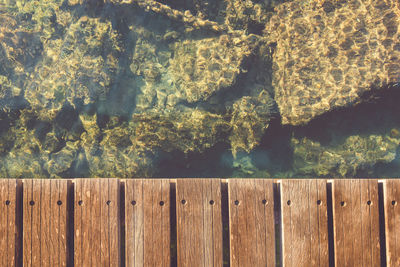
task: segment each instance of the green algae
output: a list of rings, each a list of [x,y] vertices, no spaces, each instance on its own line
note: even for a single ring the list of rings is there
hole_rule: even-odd
[[[330,130],[330,135],[314,126],[315,120],[304,128],[282,126],[272,83],[274,46],[263,33],[264,26],[268,23],[279,1],[128,1],[121,5],[118,1],[64,1],[58,0],[38,1],[0,0],[0,177],[160,177],[164,176],[285,177],[349,177],[377,174],[375,167],[394,163],[392,175],[397,173],[399,134],[400,125],[390,113],[399,114],[394,104],[370,105],[376,109],[387,106],[382,113],[391,123],[381,124],[367,112],[353,119],[357,121],[371,120],[374,125],[365,129],[360,122],[358,130],[340,126],[347,116],[332,115],[328,119],[333,126],[320,126]],[[323,136],[331,136],[328,142],[323,140]],[[390,102],[391,96],[383,98]]]

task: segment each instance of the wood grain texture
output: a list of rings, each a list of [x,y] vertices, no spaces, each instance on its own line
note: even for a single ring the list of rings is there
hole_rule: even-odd
[[[79,266],[119,266],[120,262],[120,243],[119,239],[120,235],[119,200],[119,179],[77,179],[74,181],[75,185],[75,251],[74,256],[75,264]]]
[[[170,266],[170,181],[167,179],[130,179],[125,181],[125,201],[126,257],[126,266]]]
[[[0,180],[0,248],[5,248],[8,242],[7,231],[8,224],[7,223],[7,207],[5,203],[8,197],[8,184],[7,180]],[[7,256],[7,251],[3,249],[0,249],[0,266],[6,266]]]
[[[229,203],[230,225],[230,236],[231,266],[275,266],[276,261],[275,256],[275,220],[274,211],[273,180],[257,179],[228,179]]]
[[[329,266],[329,261],[328,240],[327,211],[326,180],[288,180],[284,179],[281,184],[282,225],[283,245],[283,262],[285,266]]]
[[[333,203],[335,262],[336,266],[380,266],[379,218],[378,191],[378,184],[377,180],[367,180],[355,179],[353,180],[334,180],[333,185]]]
[[[67,231],[66,222],[67,218],[66,215],[67,209],[66,205],[67,187],[68,180],[35,179],[31,180],[24,180],[24,190],[23,194],[24,198],[23,205],[23,255],[23,262],[24,266],[66,266],[67,257],[66,252],[67,248],[66,237]],[[57,204],[59,200],[64,204]],[[62,218],[59,215],[64,214]],[[63,224],[60,223],[63,219]],[[60,225],[64,225],[62,228]]]
[[[384,198],[385,220],[386,242],[386,254],[387,266],[400,266],[400,210],[399,206],[400,200],[400,180],[391,179],[384,182]]]
[[[15,179],[1,179],[0,182],[0,249],[0,258],[0,266],[4,266],[7,267],[11,266],[15,266],[16,262],[15,253],[15,243],[16,241],[15,236],[17,232],[16,223],[16,188],[17,184]]]
[[[23,267],[32,266],[32,259],[31,255],[32,247],[32,222],[31,218],[32,208],[30,205],[30,201],[32,200],[32,180],[27,179],[23,181]]]
[[[222,233],[221,198],[221,181],[218,179],[178,179],[177,182],[177,232],[178,254],[178,266],[222,266]],[[186,202],[182,203],[183,199]]]

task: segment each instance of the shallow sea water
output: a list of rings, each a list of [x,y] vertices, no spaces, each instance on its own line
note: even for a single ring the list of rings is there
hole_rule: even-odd
[[[400,177],[400,72],[396,56],[400,49],[398,34],[400,12],[398,1],[377,1],[361,0],[350,1],[322,0],[318,1],[296,0],[288,1],[266,0],[135,0],[120,1],[62,0],[0,0],[0,177],[269,177],[278,178],[301,177]],[[339,21],[343,14],[354,14],[347,26]],[[309,44],[325,44],[320,55]],[[362,16],[373,17],[376,28],[367,20],[362,27]],[[332,44],[330,39],[338,38],[338,45]],[[375,58],[382,59],[382,66]]]

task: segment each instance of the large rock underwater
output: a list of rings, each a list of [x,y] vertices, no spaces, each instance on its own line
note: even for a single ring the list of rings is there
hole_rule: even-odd
[[[158,0],[50,0],[46,1],[0,0],[0,177],[298,177],[395,177],[400,175],[399,145],[400,141],[400,40],[399,36],[400,2],[396,0],[294,0],[290,1],[266,0]]]

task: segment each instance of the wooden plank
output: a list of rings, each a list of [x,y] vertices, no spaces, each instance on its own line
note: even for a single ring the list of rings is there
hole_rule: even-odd
[[[400,202],[400,180],[391,179],[384,182],[384,198],[385,220],[386,242],[386,254],[387,266],[400,266],[400,210],[399,206]]]
[[[120,256],[119,252],[120,248],[119,235],[120,237],[119,208],[119,179],[75,179],[75,264],[81,266],[119,266],[120,262]]]
[[[7,207],[5,203],[8,197],[8,184],[7,180],[1,179],[0,182],[0,235],[0,248],[5,248],[8,241],[7,238]],[[7,251],[3,249],[0,249],[0,266],[6,266],[7,255]]]
[[[31,254],[32,248],[32,226],[31,228],[32,223],[31,219],[32,209],[30,203],[32,200],[32,180],[28,179],[23,181],[23,253],[23,267],[32,266],[32,252]]]
[[[126,232],[126,266],[170,266],[170,183],[168,179],[130,179],[125,181],[125,210]]]
[[[109,233],[110,235],[109,228],[109,213],[107,205],[108,197],[109,199],[108,192],[109,188],[108,179],[101,179],[101,188],[105,191],[100,191],[99,193],[101,192],[100,198],[101,208],[101,215],[100,219],[101,225],[101,234],[100,238],[101,246],[101,266],[109,266],[110,264],[110,259],[109,254],[110,248],[110,244],[109,239],[110,241]]]
[[[143,180],[135,179],[125,180],[125,218],[126,226],[125,224],[126,239],[126,266],[130,267],[130,266],[134,267],[143,266],[144,264],[143,248],[144,248],[144,237],[143,229],[144,231],[143,210]]]
[[[51,231],[55,231],[58,236],[58,248],[59,254],[58,252],[59,257],[58,261],[60,267],[67,267],[67,257],[73,255],[72,253],[69,255],[67,251],[68,247],[67,240],[68,225],[67,220],[68,220],[67,215],[67,208],[68,210],[67,203],[68,188],[72,182],[69,180],[57,181],[52,181],[52,183],[57,184],[59,198],[57,201],[59,215],[58,219],[59,225],[58,227],[54,227]]]
[[[120,185],[118,179],[108,179],[109,184],[108,187],[108,199],[106,203],[106,207],[108,208],[109,223],[108,228],[109,226],[109,238],[110,250],[109,254],[110,260],[110,266],[112,267],[116,266],[120,266],[120,216],[119,207]]]
[[[91,266],[92,238],[91,218],[92,202],[91,203],[92,198],[92,194],[96,192],[91,192],[91,179],[82,179],[82,199],[83,203],[81,207],[82,207],[82,226],[81,224],[82,230],[82,266]]]
[[[91,182],[91,213],[92,211],[91,218],[91,229],[92,233],[91,238],[92,249],[91,254],[91,266],[101,266],[100,262],[101,260],[101,230],[102,232],[101,225],[101,209],[106,207],[100,201],[101,188],[108,188],[108,185],[100,182],[104,179],[93,179]]]
[[[333,206],[334,224],[335,266],[380,266],[379,220],[378,189],[378,184],[377,180],[368,180],[354,179],[352,180],[334,180],[333,185]]]
[[[41,262],[41,254],[40,237],[41,223],[40,219],[41,219],[40,215],[41,209],[40,211],[41,205],[41,180],[37,179],[32,179],[32,201],[31,212],[31,220],[32,242],[32,248],[30,252],[32,255],[32,266],[40,266]]]
[[[40,225],[39,229],[40,241],[40,249],[41,255],[40,262],[41,266],[45,267],[49,267],[50,263],[50,249],[49,244],[55,240],[50,240],[49,232],[50,228],[50,216],[49,216],[51,209],[50,205],[51,183],[51,179],[42,179],[40,185],[40,203],[37,204],[40,205]]]
[[[82,266],[82,242],[83,244],[82,237],[82,208],[83,203],[82,198],[82,183],[80,179],[76,179],[75,181],[74,179],[74,264],[77,266]]]
[[[282,222],[283,246],[283,257],[285,266],[325,266],[329,265],[328,241],[326,185],[326,180],[288,180],[284,179],[281,184]]]
[[[49,190],[50,198],[50,208],[48,216],[52,219],[49,220],[49,238],[51,242],[49,242],[49,253],[51,256],[49,261],[51,266],[60,266],[60,255],[58,237],[59,239],[60,225],[60,209],[57,203],[59,200],[59,180],[50,180],[50,192]]]
[[[7,241],[6,245],[7,249],[7,253],[6,264],[3,266],[7,266],[11,267],[16,265],[16,260],[15,251],[17,227],[16,222],[16,190],[17,184],[16,180],[12,179],[7,179],[8,187],[7,198],[4,203],[6,207],[7,213]]]
[[[75,237],[74,241],[75,251],[74,259],[75,265],[82,266],[91,266],[91,213],[91,194],[90,179],[76,179],[74,183],[75,185],[75,208],[74,212],[75,230]]]
[[[221,183],[219,179],[177,179],[177,220],[178,266],[222,266],[222,228],[221,205]]]
[[[67,255],[66,252],[67,248],[66,235],[67,231],[66,222],[66,198],[67,190],[66,185],[60,189],[59,184],[67,184],[68,180],[60,181],[45,179],[36,179],[32,180],[25,180],[24,185],[23,218],[24,216],[23,235],[23,262],[24,266],[66,266]],[[63,206],[56,204],[60,199],[60,194],[64,196],[63,199],[64,203]],[[60,215],[61,210],[64,215],[63,222],[64,227],[60,227],[61,222]],[[63,254],[60,253],[60,248],[63,248]],[[13,213],[15,217],[15,204]],[[64,242],[61,247],[60,242]]]
[[[275,231],[273,188],[273,181],[264,179],[260,180],[254,179],[230,179],[228,182],[229,200],[230,222],[230,239],[231,261],[231,266],[275,266]],[[260,206],[263,207],[263,214],[261,210]]]
[[[144,219],[143,223],[144,243],[144,257],[143,261],[146,266],[170,266],[170,245],[164,246],[162,234],[168,237],[164,242],[170,240],[170,234],[170,226],[165,223],[169,223],[169,204],[165,207],[165,202],[170,203],[169,198],[169,182],[165,180],[144,179],[143,182],[143,205],[144,203],[143,211]],[[164,206],[160,206],[160,201],[164,201]],[[156,248],[153,244],[159,244]],[[166,228],[168,232],[163,232]]]

